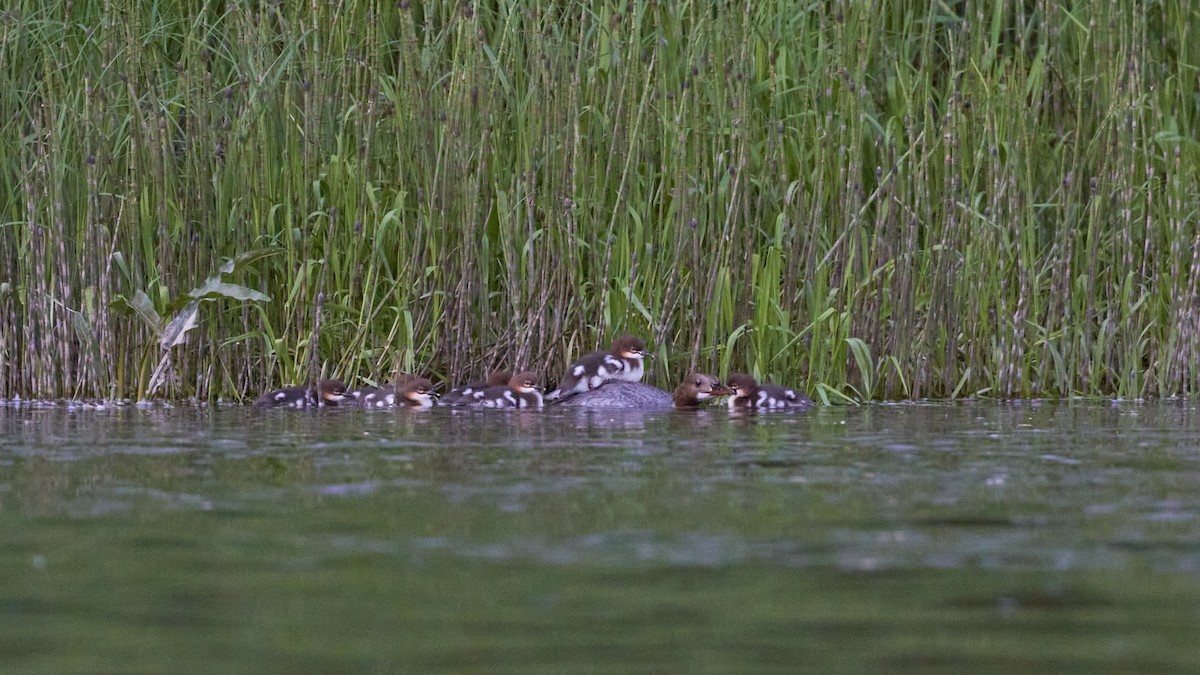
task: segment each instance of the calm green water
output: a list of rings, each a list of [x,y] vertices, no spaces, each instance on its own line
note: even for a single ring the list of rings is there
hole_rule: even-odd
[[[266,411],[239,409],[0,409],[0,673],[518,672],[1186,672],[1200,667],[1200,409],[1189,403],[1161,404],[901,405],[734,418],[723,410],[645,414],[362,411]]]

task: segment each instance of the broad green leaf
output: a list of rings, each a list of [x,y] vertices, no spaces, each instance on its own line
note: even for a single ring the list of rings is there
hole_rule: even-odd
[[[653,324],[653,319],[648,309],[636,294],[630,286],[624,286],[622,290],[627,298],[644,318],[648,323]]]
[[[126,298],[122,295],[116,295],[110,303],[111,307],[123,312],[131,312],[138,316],[156,335],[160,335],[162,328],[162,320],[152,301],[146,293],[140,289],[135,291],[132,298]]]
[[[861,376],[863,386],[862,397],[868,399],[873,395],[874,375],[875,369],[869,346],[861,339],[852,337],[844,339],[851,351]]]

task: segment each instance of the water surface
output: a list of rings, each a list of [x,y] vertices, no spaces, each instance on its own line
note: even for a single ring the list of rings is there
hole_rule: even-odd
[[[446,411],[264,411],[247,408],[0,408],[0,673],[287,672],[1046,672],[1184,672],[1200,663],[1200,419],[1194,404],[975,404],[877,405],[733,418],[723,409],[655,413]]]

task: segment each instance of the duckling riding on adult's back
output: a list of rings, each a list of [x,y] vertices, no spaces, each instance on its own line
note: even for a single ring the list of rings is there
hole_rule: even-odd
[[[558,387],[545,396],[547,400],[563,399],[595,389],[608,381],[639,382],[644,374],[643,360],[650,356],[642,340],[632,336],[622,336],[613,341],[610,351],[594,351],[578,359],[571,364],[560,381]]]

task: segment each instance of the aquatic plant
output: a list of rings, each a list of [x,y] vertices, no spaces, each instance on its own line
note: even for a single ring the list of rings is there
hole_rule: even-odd
[[[148,390],[159,335],[146,317],[172,315],[174,297],[244,251],[277,250],[239,270],[237,283],[272,300],[203,303],[188,342],[173,349],[165,396],[238,397],[323,375],[379,382],[398,370],[464,377],[511,365],[555,373],[573,356],[624,332],[643,335],[657,353],[651,377],[672,384],[683,372],[744,370],[761,379],[806,387],[827,400],[925,396],[1169,395],[1195,391],[1200,324],[1196,76],[1200,9],[1195,4],[1108,1],[955,4],[916,2],[729,3],[348,0],[337,3],[233,3],[16,0],[0,19],[0,396],[128,396]]]

